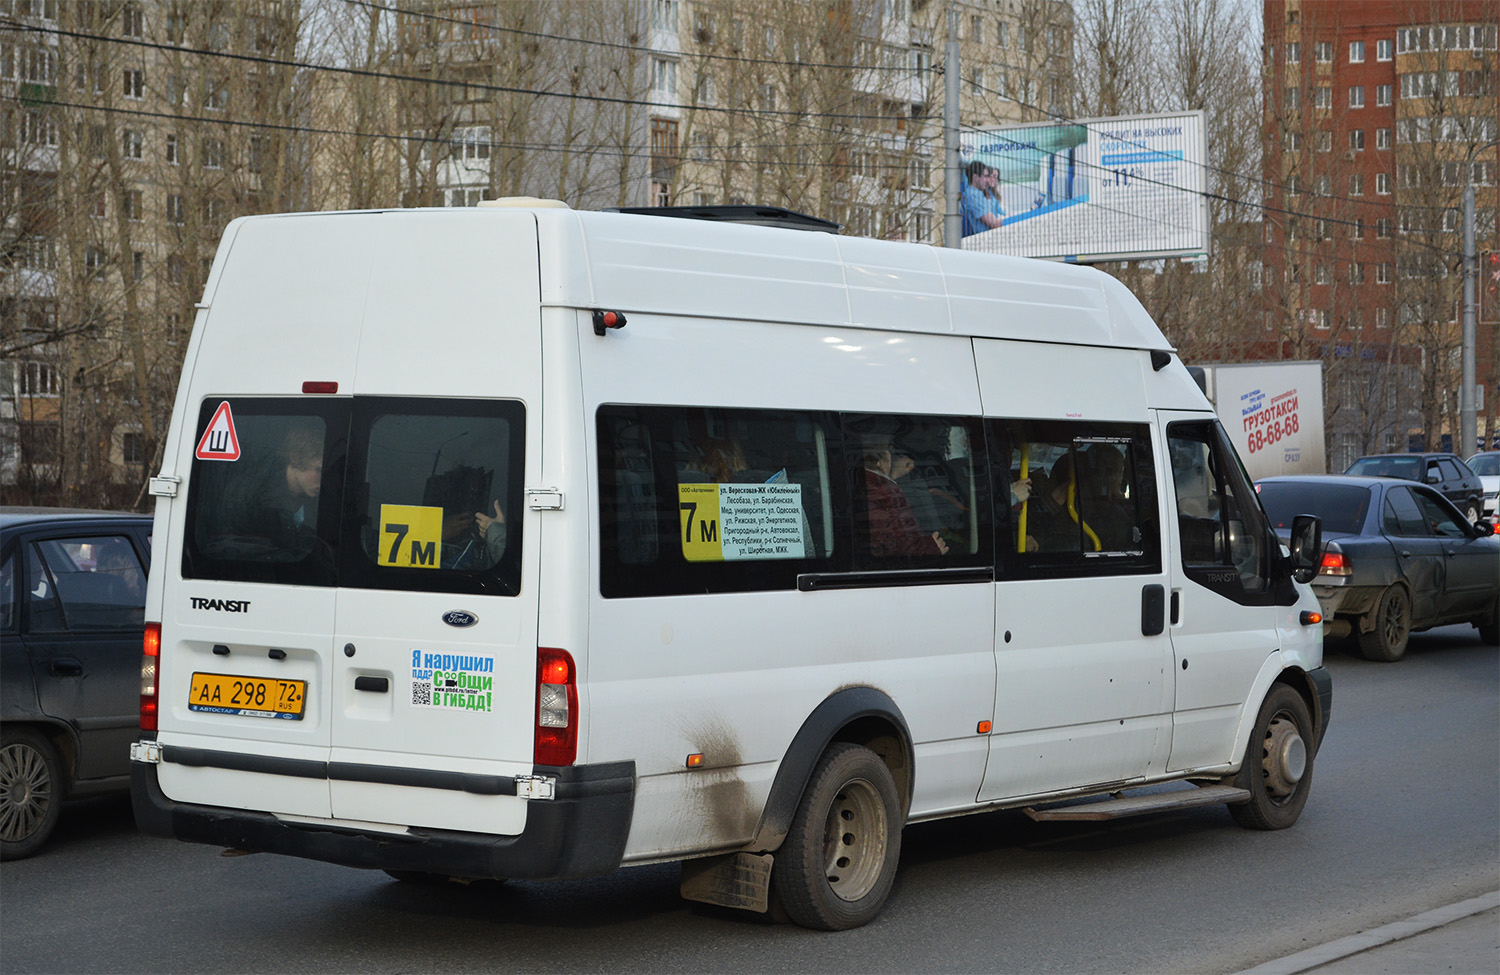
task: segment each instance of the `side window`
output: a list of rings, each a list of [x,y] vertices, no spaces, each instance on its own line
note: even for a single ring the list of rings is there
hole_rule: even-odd
[[[1444,481],[1453,482],[1456,488],[1458,482],[1462,481],[1466,476],[1453,461],[1448,459],[1440,459],[1439,464]]]
[[[0,631],[13,632],[18,624],[16,605],[18,568],[16,555],[12,553],[6,557],[0,567]]]
[[[989,554],[982,542],[988,530],[989,514],[982,432],[976,420],[960,418],[853,413],[842,418],[847,481],[851,489],[855,571],[903,568],[947,568],[988,564]]]
[[[31,593],[31,630],[38,631],[67,629],[73,631],[127,629],[142,626],[145,585],[145,575],[130,543],[124,536],[96,536],[43,541],[32,545],[32,578],[37,582]]]
[[[836,481],[837,430],[833,414],[797,411],[605,405],[597,413],[602,594],[610,597],[795,588],[798,573],[847,568],[847,536],[839,530],[845,518],[843,493]]]
[[[1389,489],[1387,493],[1384,520],[1387,533],[1399,536],[1423,536],[1429,534],[1420,508],[1408,488],[1401,486]]]
[[[1148,427],[1139,424],[1008,420],[991,422],[1001,559],[1007,577],[1055,577],[1160,571],[1160,530],[1153,458]]]
[[[1269,591],[1270,536],[1260,506],[1236,454],[1217,423],[1191,422],[1171,424],[1168,439],[1184,568],[1191,579],[1230,597]]]
[[[1456,538],[1469,538],[1468,531],[1460,521],[1457,512],[1450,510],[1450,506],[1437,496],[1425,491],[1417,491],[1413,493],[1420,508],[1427,528],[1427,534]]]
[[[514,595],[520,591],[521,534],[523,521],[524,407],[513,401],[364,398],[355,400],[345,492],[345,543],[340,554],[340,584],[361,588]]]
[[[222,399],[215,397],[202,402],[195,443],[208,443],[211,423],[222,444],[235,444],[235,460],[195,458],[189,487],[188,522],[182,570],[185,577],[330,586],[335,584],[334,554],[338,543],[339,484],[344,451],[348,401]]]

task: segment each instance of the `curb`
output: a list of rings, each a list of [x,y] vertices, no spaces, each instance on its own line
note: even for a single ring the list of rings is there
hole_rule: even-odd
[[[1245,970],[1237,975],[1295,975],[1349,956],[1411,937],[1500,906],[1500,890],[1489,893],[1317,946]]]

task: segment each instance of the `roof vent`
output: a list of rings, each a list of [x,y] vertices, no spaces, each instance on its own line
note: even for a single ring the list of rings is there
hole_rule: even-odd
[[[615,212],[641,215],[669,217],[773,227],[837,234],[842,225],[831,221],[779,207],[746,205],[718,205],[712,206],[650,207],[629,207],[607,208],[605,212]]]
[[[550,208],[570,208],[566,202],[554,199],[547,199],[525,196],[507,197],[491,200],[481,200],[476,205],[482,208],[527,208],[531,209]]]

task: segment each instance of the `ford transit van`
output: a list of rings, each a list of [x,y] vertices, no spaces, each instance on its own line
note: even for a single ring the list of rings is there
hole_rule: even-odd
[[[189,344],[159,477],[142,678],[142,740],[132,748],[134,809],[145,832],[236,849],[282,853],[416,877],[551,879],[601,875],[626,865],[683,860],[683,894],[835,930],[868,922],[890,893],[904,824],[1007,807],[1044,819],[1097,819],[1218,802],[1249,828],[1290,827],[1306,802],[1332,698],[1310,578],[1318,558],[1317,521],[1300,521],[1289,552],[1278,543],[1223,429],[1162,333],[1124,286],[1094,269],[779,228],[572,209],[539,201],[500,201],[475,208],[255,216],[232,222],[218,252]]]

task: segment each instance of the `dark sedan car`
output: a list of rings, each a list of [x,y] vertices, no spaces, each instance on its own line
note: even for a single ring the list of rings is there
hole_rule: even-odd
[[[1448,499],[1463,512],[1471,523],[1478,521],[1482,514],[1484,489],[1481,480],[1455,453],[1427,453],[1423,454],[1379,454],[1357,458],[1344,473],[1349,475],[1395,477],[1428,485]]]
[[[64,798],[129,788],[129,745],[137,737],[144,606],[152,517],[53,509],[0,507],[0,760],[0,860],[28,857],[44,844],[56,824]]]
[[[1312,585],[1322,607],[1328,636],[1354,635],[1365,658],[1390,662],[1403,657],[1410,632],[1458,622],[1472,622],[1488,645],[1500,645],[1500,543],[1490,522],[1470,523],[1459,510],[1428,486],[1387,478],[1339,476],[1288,476],[1263,479],[1255,484],[1262,504],[1284,540],[1296,514],[1313,514],[1321,517],[1325,549],[1320,570]]]

